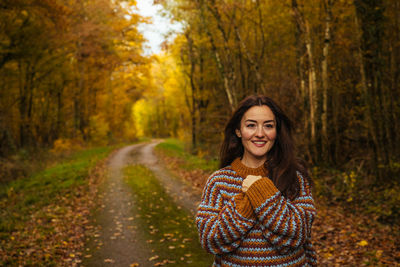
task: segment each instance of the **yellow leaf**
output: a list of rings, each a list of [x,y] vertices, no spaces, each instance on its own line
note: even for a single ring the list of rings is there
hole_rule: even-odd
[[[154,256],[149,258],[149,259],[147,260],[152,261],[156,259],[160,257],[157,255]]]
[[[324,256],[325,258],[329,258],[333,256],[332,255],[331,253],[325,253]]]
[[[360,246],[364,246],[368,245],[368,242],[364,240],[361,241],[357,244]]]
[[[382,255],[383,251],[381,250],[377,250],[376,255],[377,258],[379,259]]]
[[[139,265],[139,263],[134,263],[130,264],[130,267],[138,267]]]

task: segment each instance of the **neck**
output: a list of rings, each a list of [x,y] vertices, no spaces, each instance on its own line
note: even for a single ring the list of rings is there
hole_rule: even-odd
[[[241,160],[242,164],[250,168],[257,168],[261,166],[265,163],[266,159],[266,156],[258,157],[260,158],[254,157],[249,157],[245,154],[244,154],[242,159]]]
[[[232,162],[232,167],[240,176],[244,178],[248,175],[265,176],[267,173],[267,171],[264,165],[262,163],[260,166],[253,168],[246,165],[239,159],[241,158],[238,158]]]

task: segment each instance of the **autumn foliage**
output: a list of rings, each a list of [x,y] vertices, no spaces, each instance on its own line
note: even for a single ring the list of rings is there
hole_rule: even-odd
[[[20,148],[25,148],[56,145],[61,144],[59,140],[74,139],[73,143],[82,142],[106,143],[113,140],[134,138],[136,134],[132,131],[131,110],[132,103],[139,98],[145,87],[145,81],[149,77],[147,59],[142,54],[143,37],[137,30],[138,23],[145,20],[132,11],[135,3],[102,0],[90,1],[55,1],[18,0],[14,1],[3,1],[0,6],[0,99],[0,140],[1,146],[0,157],[11,154]]]

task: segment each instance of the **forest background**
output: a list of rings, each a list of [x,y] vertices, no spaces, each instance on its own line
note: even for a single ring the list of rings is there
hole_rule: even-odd
[[[135,1],[109,0],[1,0],[0,5],[0,145],[1,182],[5,184],[26,174],[34,162],[39,163],[42,151],[63,152],[89,145],[105,145],[136,140],[142,137],[175,137],[185,142],[187,151],[207,159],[217,159],[225,123],[241,99],[250,94],[265,94],[276,100],[291,117],[296,127],[295,136],[299,147],[298,154],[307,161],[315,183],[316,196],[328,204],[336,203],[369,215],[375,220],[387,224],[395,224],[400,219],[400,134],[400,86],[400,2],[393,0],[270,0],[266,1],[256,0],[159,0],[154,2],[163,6],[171,19],[182,24],[182,31],[171,41],[164,42],[161,54],[146,56],[143,52],[144,38],[138,30],[138,24],[149,21],[135,12]]]

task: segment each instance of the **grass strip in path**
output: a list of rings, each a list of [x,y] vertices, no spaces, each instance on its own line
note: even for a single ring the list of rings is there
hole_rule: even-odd
[[[142,165],[135,165],[124,168],[124,172],[126,181],[132,189],[134,194],[136,204],[135,211],[139,223],[147,239],[148,246],[152,247],[153,255],[149,260],[155,266],[169,265],[178,266],[197,266],[202,267],[211,265],[213,258],[202,249],[199,243],[197,231],[193,216],[176,204],[160,184],[157,179],[151,171]]]

